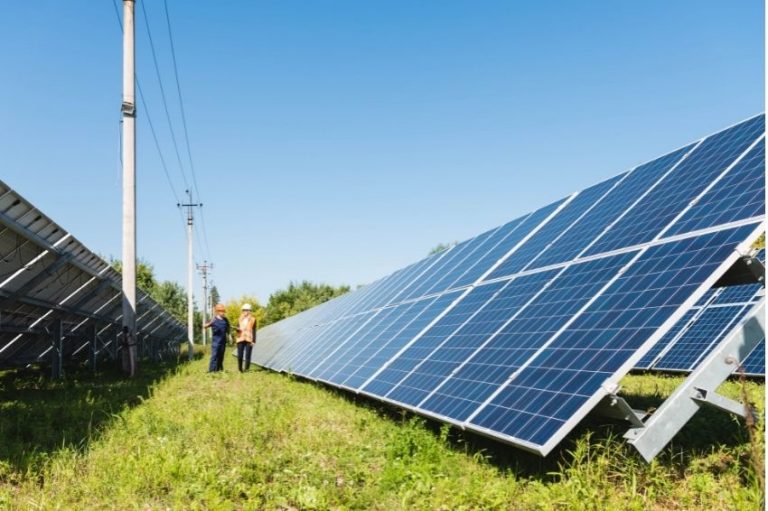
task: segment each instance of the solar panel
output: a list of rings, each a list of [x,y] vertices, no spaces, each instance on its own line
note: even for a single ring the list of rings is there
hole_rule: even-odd
[[[87,248],[6,184],[0,180],[0,306],[0,367],[13,367],[54,360],[54,365],[64,359],[117,353],[116,337],[121,325],[121,275],[106,262]],[[141,354],[177,351],[179,342],[185,335],[184,326],[142,291],[137,292],[137,337]],[[55,339],[56,325],[60,322],[63,328],[59,338]]]
[[[638,363],[635,369],[683,372],[691,372],[728,333],[731,329],[747,316],[752,307],[761,299],[764,293],[762,284],[743,284],[710,289]],[[746,374],[753,376],[765,376],[764,355],[764,343],[760,343],[743,363],[741,368],[735,366],[734,371],[742,370]],[[762,249],[756,256],[758,260],[764,261],[765,253]]]
[[[743,373],[747,375],[760,376],[765,376],[765,366],[766,368],[765,359],[765,338],[763,338],[747,357],[742,364]]]
[[[700,301],[710,302],[723,293],[736,296],[740,291],[709,291],[716,281],[740,260],[764,228],[764,164],[763,141],[764,118],[762,114],[649,162],[422,260],[363,289],[264,329],[254,357],[258,363],[356,392],[508,442],[545,456],[574,426],[608,397],[614,399],[621,377],[648,356],[661,357],[671,339],[679,340],[702,315]],[[705,330],[713,311],[696,328]]]

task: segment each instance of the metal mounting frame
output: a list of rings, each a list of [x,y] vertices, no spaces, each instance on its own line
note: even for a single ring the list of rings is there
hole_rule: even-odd
[[[644,459],[649,462],[659,453],[698,410],[704,404],[744,417],[749,413],[754,413],[747,405],[716,394],[717,387],[729,377],[765,335],[765,296],[752,309],[747,316],[687,378],[675,391],[651,416],[643,425],[629,429],[624,436],[639,452]]]
[[[762,262],[757,256],[756,250],[749,254],[744,255],[735,262],[733,267],[720,278],[712,287],[726,287],[732,285],[755,283],[765,284],[765,268]]]
[[[643,410],[634,409],[621,397],[613,393],[606,396],[595,408],[592,413],[611,418],[627,421],[636,427],[644,427],[643,419],[649,414]]]

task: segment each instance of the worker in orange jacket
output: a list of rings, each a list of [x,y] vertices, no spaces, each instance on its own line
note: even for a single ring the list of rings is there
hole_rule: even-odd
[[[239,318],[236,330],[237,334],[237,346],[238,368],[240,372],[246,371],[250,368],[252,349],[257,337],[257,322],[255,317],[253,316],[250,304],[246,303],[242,305],[241,314]]]

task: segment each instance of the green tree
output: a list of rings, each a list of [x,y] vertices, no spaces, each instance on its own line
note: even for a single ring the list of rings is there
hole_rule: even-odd
[[[428,255],[431,255],[439,253],[448,249],[452,246],[456,244],[458,242],[454,242],[452,243],[440,243],[434,247],[430,250]]]
[[[287,289],[275,291],[269,298],[264,315],[264,325],[273,323],[306,310],[350,291],[350,287],[346,285],[335,287],[325,284],[317,284],[307,281],[303,281],[300,283],[290,282]]]
[[[151,295],[161,306],[168,310],[171,314],[182,322],[186,322],[187,310],[187,298],[185,289],[176,282],[168,281],[164,281],[157,285],[155,293]]]
[[[147,293],[158,303],[167,310],[175,317],[184,323],[187,321],[187,301],[186,290],[176,282],[168,281],[159,282],[155,276],[154,271],[154,267],[149,263],[143,260],[137,260],[136,272],[137,287]],[[117,271],[122,272],[122,261],[113,259],[109,262]],[[196,320],[195,324],[200,323]]]
[[[141,259],[136,262],[136,279],[137,287],[149,294],[154,298],[154,293],[156,290],[158,283],[154,274],[154,267],[149,263]],[[118,272],[122,273],[122,262],[119,260],[113,259],[109,262]]]
[[[213,285],[210,290],[210,295],[211,305],[214,306],[221,301],[221,297],[216,286],[214,285]]]

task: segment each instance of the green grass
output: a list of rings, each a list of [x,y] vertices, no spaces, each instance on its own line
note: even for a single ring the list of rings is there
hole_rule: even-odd
[[[751,445],[760,456],[764,445],[761,422],[753,445],[744,424],[720,412],[704,410],[651,465],[644,463],[620,437],[627,426],[592,418],[566,439],[546,460],[327,388],[263,370],[237,374],[230,359],[226,373],[205,374],[206,360],[180,366],[143,365],[140,378],[125,381],[109,370],[94,377],[85,372],[70,371],[65,382],[52,382],[34,372],[0,374],[0,508],[16,509],[447,509],[597,509],[708,509],[762,509],[762,496]],[[645,375],[626,378],[625,391],[633,405],[655,407],[682,379]],[[745,385],[750,399],[762,409],[764,386],[750,381]],[[735,398],[743,392],[738,382],[728,382],[720,391]]]

